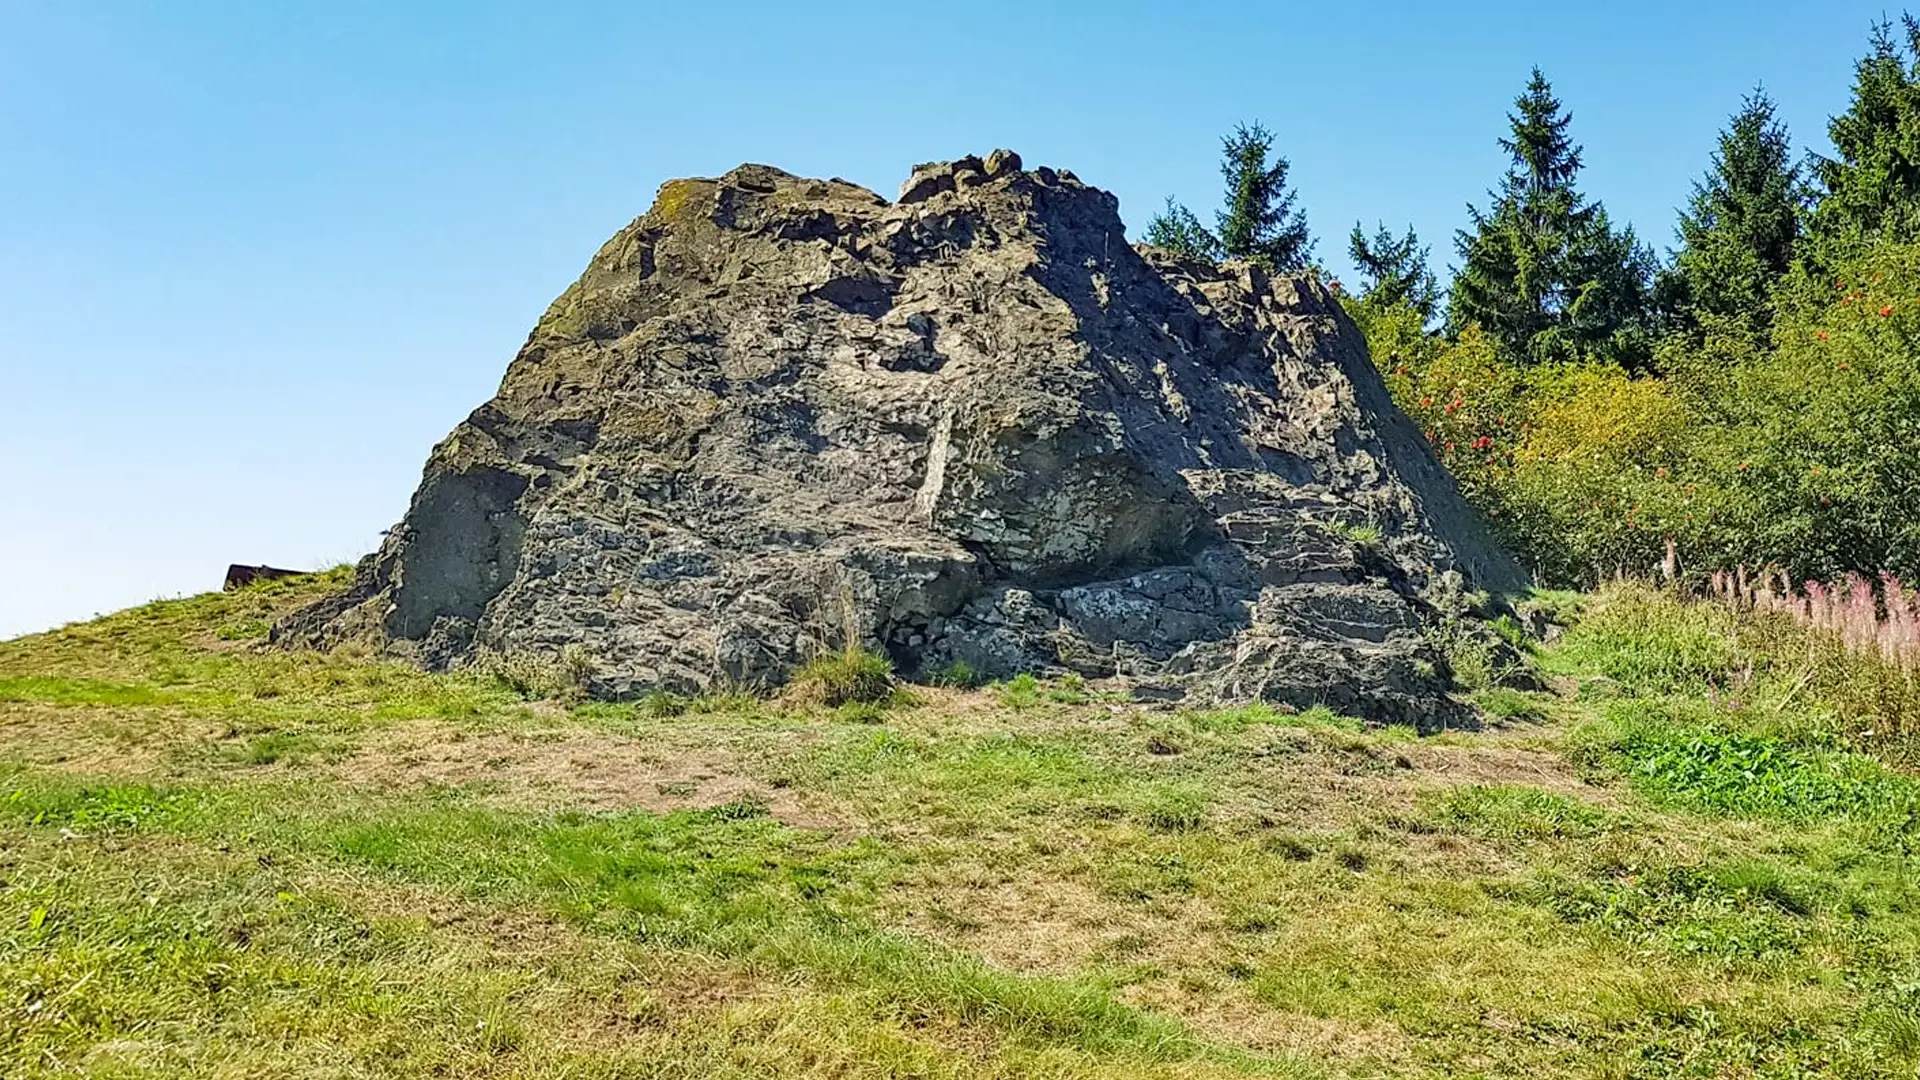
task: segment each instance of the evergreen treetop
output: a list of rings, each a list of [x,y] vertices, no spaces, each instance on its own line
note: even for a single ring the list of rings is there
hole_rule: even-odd
[[[1869,53],[1856,63],[1854,91],[1847,111],[1831,120],[1828,132],[1837,154],[1832,158],[1813,154],[1810,165],[1822,192],[1808,224],[1817,264],[1830,268],[1881,241],[1904,242],[1920,239],[1920,22],[1903,15],[1899,37],[1888,22],[1876,25]]]
[[[1572,116],[1564,112],[1542,70],[1534,67],[1525,91],[1514,102],[1518,113],[1509,116],[1513,137],[1499,139],[1499,146],[1511,156],[1513,163],[1503,183],[1507,195],[1529,206],[1551,206],[1563,201],[1578,209],[1580,200],[1573,184],[1583,163],[1583,148],[1573,144],[1568,134]]]
[[[1231,135],[1223,139],[1222,175],[1226,186],[1225,208],[1217,214],[1217,234],[1226,257],[1254,260],[1282,272],[1306,267],[1313,247],[1303,210],[1295,208],[1296,194],[1287,188],[1288,159],[1272,154],[1273,134],[1257,121],[1251,125],[1239,125]]]
[[[1791,267],[1799,243],[1808,201],[1786,127],[1776,117],[1774,103],[1762,90],[1752,92],[1721,134],[1707,174],[1696,184],[1676,230],[1680,243],[1671,268],[1660,276],[1661,306],[1681,331],[1738,332],[1755,345],[1764,339],[1773,319],[1773,289]]]
[[[1454,332],[1478,324],[1509,359],[1526,362],[1598,355],[1635,367],[1649,354],[1645,321],[1654,258],[1629,229],[1615,232],[1601,205],[1588,202],[1575,186],[1584,153],[1569,135],[1571,121],[1542,72],[1535,67],[1509,118],[1512,136],[1499,140],[1511,163],[1488,211],[1469,206],[1472,228],[1456,234],[1456,248],[1462,260],[1451,291],[1448,319]]]
[[[1146,244],[1192,258],[1215,260],[1221,256],[1221,243],[1188,208],[1169,196],[1163,210],[1150,221],[1143,237]]]
[[[1396,236],[1381,222],[1370,239],[1357,221],[1349,237],[1349,254],[1363,278],[1362,300],[1381,306],[1408,305],[1420,315],[1422,322],[1432,318],[1438,303],[1439,291],[1436,280],[1428,265],[1429,248],[1420,245],[1417,235],[1410,227],[1403,236]]]

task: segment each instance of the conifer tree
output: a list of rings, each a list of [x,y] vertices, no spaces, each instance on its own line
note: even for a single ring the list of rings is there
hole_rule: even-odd
[[[1680,331],[1737,332],[1756,345],[1764,341],[1772,322],[1774,287],[1791,269],[1808,205],[1786,127],[1776,119],[1774,103],[1760,90],[1748,96],[1721,135],[1707,175],[1697,183],[1677,229],[1680,243],[1671,268],[1660,276],[1660,306]]]
[[[1836,157],[1812,156],[1812,169],[1822,189],[1808,228],[1814,263],[1829,268],[1881,241],[1907,242],[1920,239],[1920,22],[1903,15],[1901,35],[1897,40],[1890,23],[1876,25],[1869,54],[1856,63],[1854,92],[1848,110],[1830,121],[1829,134],[1836,151]]]
[[[1412,228],[1398,238],[1381,223],[1372,237],[1367,237],[1357,221],[1349,237],[1349,254],[1364,279],[1361,298],[1368,303],[1384,307],[1406,304],[1419,314],[1423,322],[1432,318],[1438,303],[1439,291],[1435,278],[1428,266],[1429,248],[1421,245]]]
[[[1143,240],[1149,245],[1177,253],[1188,258],[1217,259],[1221,256],[1221,243],[1198,219],[1189,209],[1169,196],[1162,212],[1149,221]]]
[[[1226,206],[1217,216],[1217,235],[1226,257],[1254,260],[1282,272],[1306,267],[1313,247],[1304,212],[1295,207],[1296,194],[1287,188],[1288,159],[1272,155],[1273,135],[1258,122],[1237,127],[1233,134],[1223,139],[1222,175],[1226,183]]]
[[[1570,121],[1544,75],[1536,67],[1510,118],[1512,136],[1499,141],[1513,162],[1488,212],[1469,206],[1473,229],[1456,234],[1456,246],[1462,261],[1451,290],[1449,324],[1456,331],[1478,324],[1511,360],[1526,362],[1595,354],[1635,366],[1647,358],[1645,322],[1653,257],[1628,228],[1615,233],[1603,207],[1582,197],[1576,185],[1583,150],[1569,138]]]

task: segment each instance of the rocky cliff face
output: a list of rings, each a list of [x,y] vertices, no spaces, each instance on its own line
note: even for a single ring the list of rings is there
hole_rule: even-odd
[[[985,675],[1064,670],[1125,679],[1142,693],[1209,701],[1263,698],[1417,722],[1442,706],[1446,675],[1422,636],[1435,614],[1424,598],[1448,570],[1489,589],[1517,585],[1517,571],[1487,540],[1417,432],[1391,402],[1355,330],[1323,287],[1239,264],[1215,267],[1129,246],[1112,195],[1002,153],[915,169],[895,203],[846,182],[802,179],[762,165],[664,185],[652,210],[614,236],[541,319],[494,396],[434,449],[407,516],[344,594],[288,619],[276,638],[316,646],[361,639],[437,667],[493,652],[584,652],[600,694],[696,690],[720,680],[770,683],[854,633],[908,671],[931,672],[959,659]]]

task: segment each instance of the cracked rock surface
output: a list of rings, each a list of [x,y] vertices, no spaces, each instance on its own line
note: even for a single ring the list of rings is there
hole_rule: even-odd
[[[1199,702],[1323,703],[1381,720],[1426,724],[1446,709],[1447,672],[1426,639],[1443,581],[1504,591],[1520,584],[1410,422],[1394,406],[1336,298],[1311,279],[1272,276],[1252,265],[1196,263],[1128,244],[1112,195],[1003,152],[915,168],[895,203],[845,181],[803,179],[760,165],[664,185],[652,209],[614,236],[539,321],[496,393],[434,449],[407,515],[344,593],[283,621],[275,640],[322,647],[358,640],[436,668],[500,652],[584,656],[594,693],[695,692],[721,681],[776,684],[807,659],[855,634],[911,674],[962,662],[989,678],[1026,670],[1122,679],[1142,695]]]

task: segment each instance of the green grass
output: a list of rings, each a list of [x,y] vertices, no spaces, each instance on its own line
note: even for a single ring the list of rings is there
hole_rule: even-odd
[[[1333,729],[1358,732],[1367,727],[1364,720],[1339,713],[1324,704],[1312,706],[1304,710],[1281,709],[1263,702],[1256,702],[1243,706],[1186,713],[1184,718],[1196,731],[1235,732],[1262,725]]]
[[[0,677],[0,703],[41,703],[66,706],[115,706],[164,704],[171,699],[162,689],[145,685],[116,683],[84,678],[34,676]]]
[[[1865,822],[1885,829],[1887,842],[1906,842],[1920,823],[1920,783],[1864,755],[1830,747],[1816,746],[1742,728],[1740,714],[1712,714],[1703,719],[1696,710],[1678,711],[1668,704],[1617,703],[1606,709],[1606,718],[1579,732],[1582,750],[1619,770],[1636,787],[1661,802],[1722,815],[1774,818],[1803,823],[1840,820]]]
[[[1543,696],[1505,687],[1488,687],[1474,696],[1475,702],[1486,715],[1493,719],[1516,723],[1540,723],[1548,720],[1548,705]]]
[[[809,696],[772,700],[739,690],[615,703],[575,701],[570,684],[481,672],[434,676],[355,653],[281,653],[257,641],[277,613],[342,582],[339,574],[150,606],[0,646],[0,1076],[881,1076],[1748,1077],[1912,1075],[1920,1052],[1920,883],[1911,872],[1914,780],[1870,754],[1795,653],[1717,615],[1632,590],[1565,602],[1572,630],[1535,654],[1565,695],[1485,687],[1473,699],[1498,724],[1426,738],[1320,707],[1159,710],[1123,703],[1076,680],[1021,677],[977,692],[902,693],[879,661],[838,657]]]
[[[1514,841],[1556,838],[1592,838],[1612,827],[1613,817],[1602,810],[1570,798],[1529,787],[1473,785],[1451,789],[1432,801],[1431,818],[1439,827],[1458,830],[1485,838]]]
[[[850,648],[838,653],[826,654],[811,660],[794,675],[791,685],[795,693],[815,698],[829,707],[857,704],[877,705],[886,702],[895,691],[891,662],[885,657],[857,648]]]

